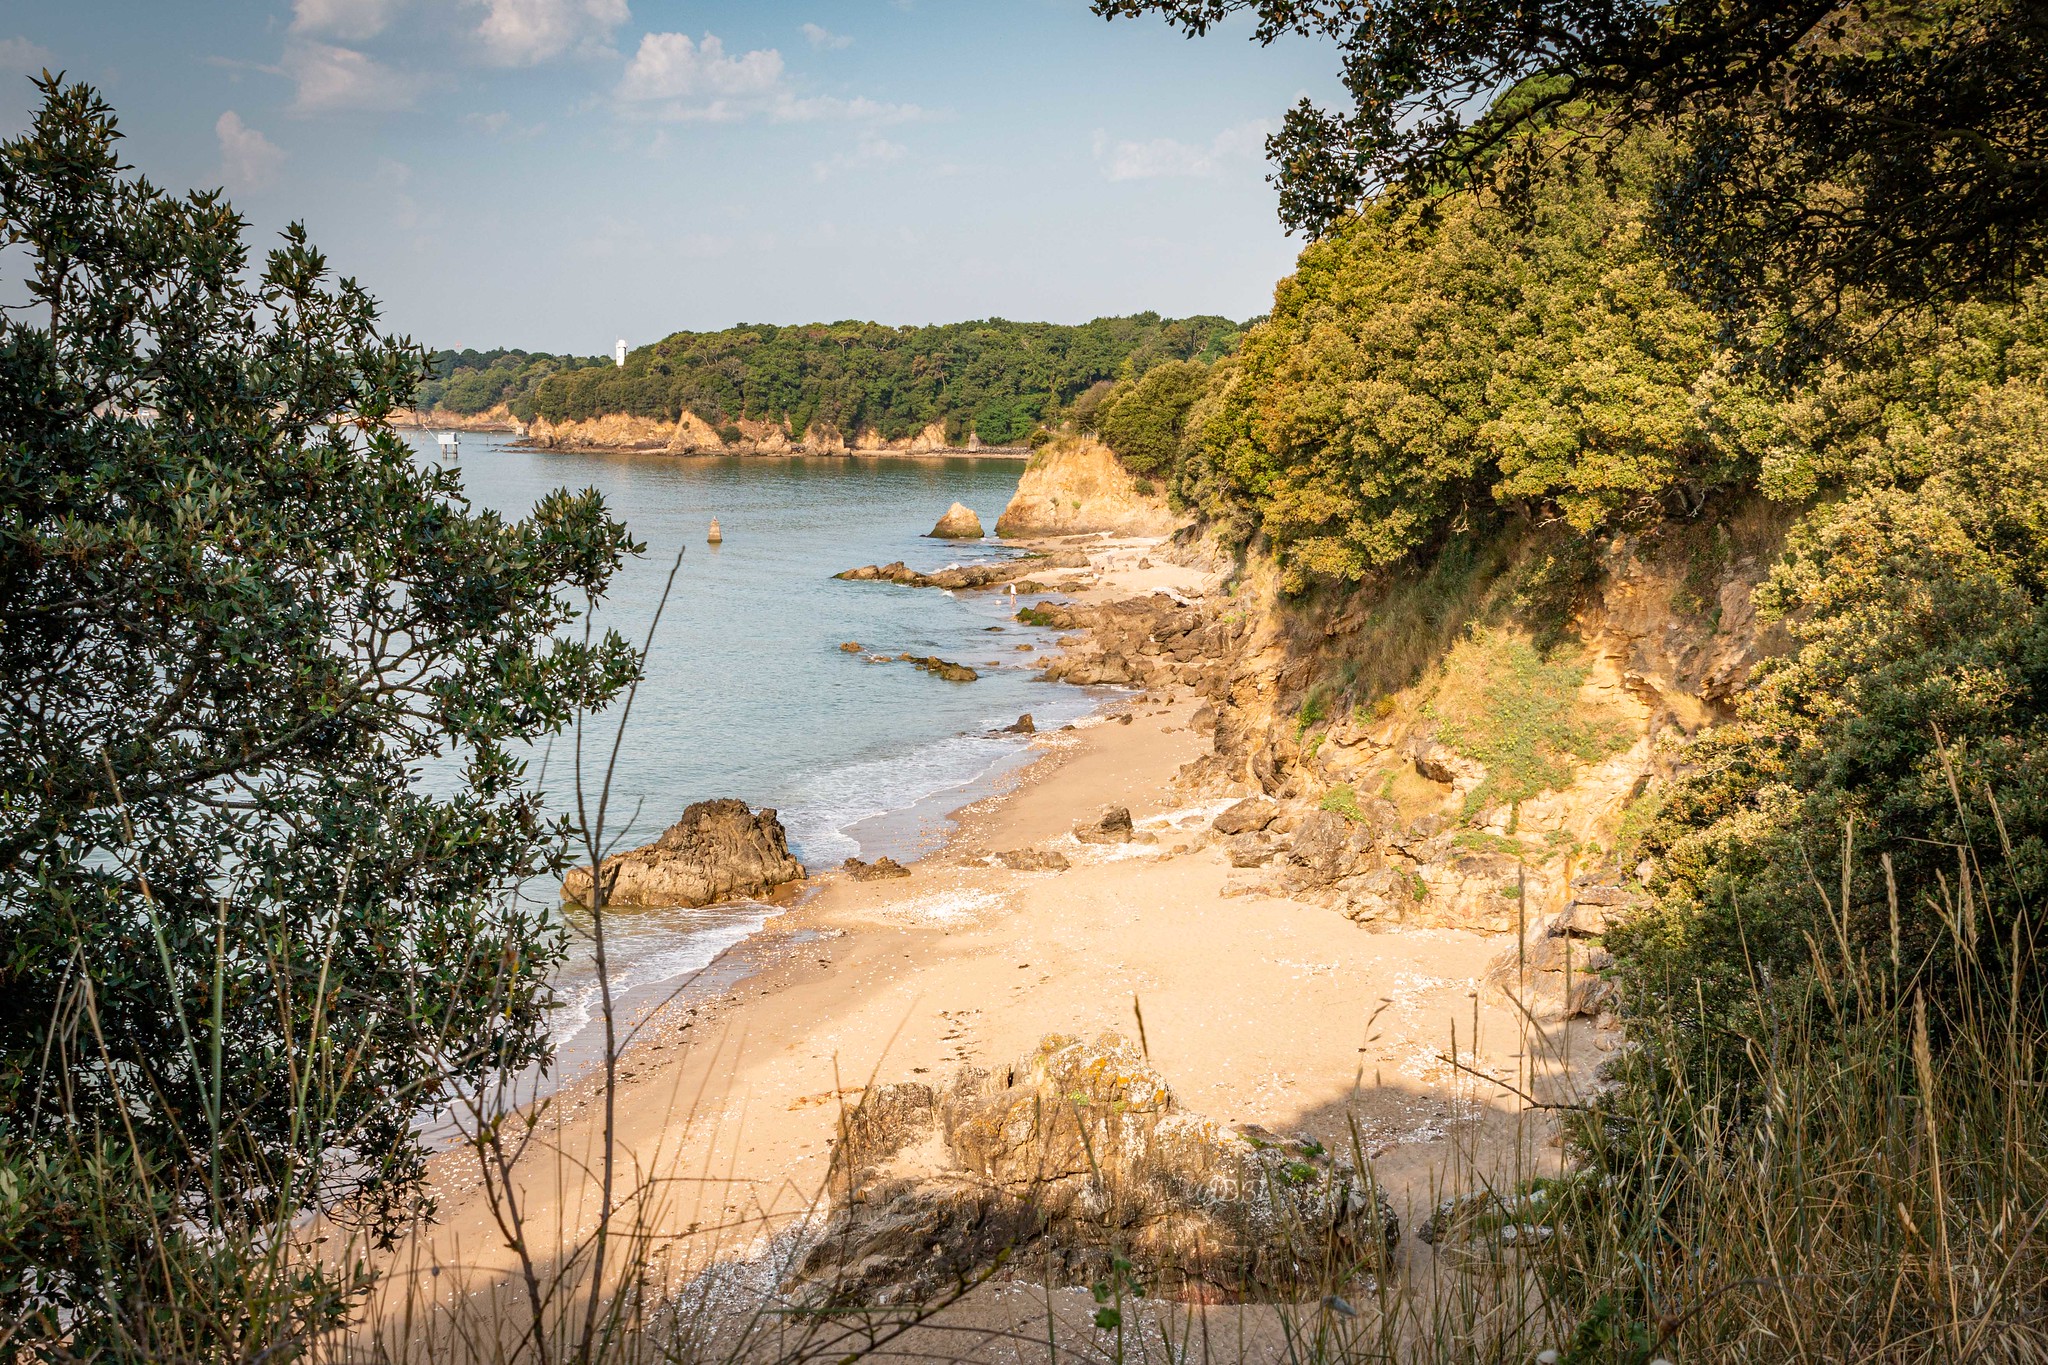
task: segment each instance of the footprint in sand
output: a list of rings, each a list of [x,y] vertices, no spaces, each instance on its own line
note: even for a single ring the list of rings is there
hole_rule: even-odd
[[[948,1022],[948,1031],[941,1036],[941,1042],[951,1045],[947,1060],[958,1065],[969,1061],[978,1050],[978,1045],[972,1041],[974,1022],[982,1012],[978,1009],[965,1009],[956,1011],[940,1011],[940,1017]]]

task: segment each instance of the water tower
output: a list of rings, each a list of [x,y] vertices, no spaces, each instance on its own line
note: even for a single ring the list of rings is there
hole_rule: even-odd
[[[626,361],[628,347],[625,339],[618,339],[615,345],[614,354],[616,365],[622,368]]]

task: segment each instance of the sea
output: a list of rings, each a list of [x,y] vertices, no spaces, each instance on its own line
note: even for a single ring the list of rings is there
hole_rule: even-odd
[[[1022,461],[987,457],[724,457],[567,453],[523,448],[510,437],[463,432],[453,459],[472,505],[519,518],[555,488],[597,489],[646,550],[623,567],[594,613],[595,624],[648,644],[646,673],[625,723],[609,785],[607,847],[650,843],[694,801],[728,796],[777,811],[795,853],[815,874],[850,857],[915,859],[945,838],[949,813],[989,792],[1030,759],[1030,741],[1001,731],[1028,712],[1041,732],[1087,718],[1110,694],[1037,679],[1054,633],[1014,621],[1015,599],[1002,591],[958,593],[833,579],[843,569],[898,560],[924,571],[1018,555],[998,541],[939,541],[925,535],[954,500],[969,506],[989,529],[1015,489]],[[606,919],[610,982],[631,1023],[692,982],[716,976],[720,959],[781,911],[770,904],[745,904],[693,910],[615,912]],[[570,919],[570,953],[557,982],[555,1081],[588,1064],[598,1043],[598,991],[587,926]],[[565,735],[527,755],[529,772],[554,810],[573,811],[577,795],[571,739]],[[591,719],[582,739],[585,809],[594,805],[620,720],[618,707]],[[975,667],[977,682],[948,683],[905,662],[869,662],[905,653],[936,656]],[[407,433],[423,460],[446,460],[432,432]],[[522,889],[553,904],[553,884]],[[714,517],[724,540],[706,543]]]

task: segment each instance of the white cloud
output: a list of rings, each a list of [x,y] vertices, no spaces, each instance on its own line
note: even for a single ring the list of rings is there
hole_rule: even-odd
[[[571,51],[607,52],[613,32],[631,16],[625,0],[469,0],[488,11],[476,30],[489,59],[503,66],[531,66]]]
[[[231,188],[246,190],[259,189],[272,182],[284,163],[285,154],[260,131],[246,125],[234,110],[223,112],[216,123],[215,128],[221,151],[223,181]]]
[[[854,149],[837,155],[829,159],[813,163],[813,169],[818,179],[823,180],[836,174],[872,170],[901,160],[908,152],[904,146],[872,134],[862,136]]]
[[[772,47],[730,55],[717,35],[707,33],[700,41],[678,32],[645,34],[615,93],[620,111],[632,117],[672,122],[736,122],[757,116],[781,123],[814,122],[899,123],[925,117],[925,111],[914,105],[884,102],[865,98],[799,97],[790,84],[781,53]]]
[[[682,100],[758,102],[774,98],[784,90],[784,65],[779,52],[773,48],[729,56],[718,36],[707,33],[699,44],[683,33],[647,33],[619,85],[619,99],[632,102]]]
[[[807,22],[801,26],[801,32],[814,49],[827,50],[843,49],[851,45],[853,41],[851,36],[835,33],[817,24]]]
[[[1207,145],[1186,143],[1166,137],[1142,141],[1113,141],[1100,130],[1094,134],[1093,151],[1104,176],[1111,181],[1164,178],[1212,178],[1235,166],[1258,162],[1271,125],[1263,119],[1221,131]]]
[[[349,41],[364,40],[375,36],[386,28],[404,0],[293,0],[294,17],[291,26],[293,32],[317,34]]]
[[[23,36],[0,40],[0,70],[33,72],[42,70],[52,65],[55,59],[50,51]]]
[[[382,112],[411,108],[417,89],[417,81],[353,49],[304,40],[288,44],[282,67],[298,88],[292,110],[301,114],[359,110]]]
[[[833,97],[791,98],[778,101],[768,112],[773,120],[779,122],[861,122],[886,125],[916,121],[928,117],[928,111],[916,105],[881,102],[862,97],[843,99]]]

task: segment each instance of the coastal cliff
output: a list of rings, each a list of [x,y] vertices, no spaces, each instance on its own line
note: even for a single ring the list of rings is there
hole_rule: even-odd
[[[440,407],[401,410],[394,415],[394,425],[421,429],[474,431],[526,435],[527,424],[514,415],[506,404],[499,403],[477,413],[459,413]]]
[[[1150,484],[1137,480],[1106,444],[1086,437],[1062,436],[1031,456],[1016,492],[996,524],[997,536],[1017,538],[1095,533],[1123,535],[1164,535],[1180,522]]]
[[[1046,676],[1071,682],[1142,687],[1148,695],[1199,694],[1212,743],[1179,777],[1189,796],[1247,798],[1242,810],[1217,822],[1241,893],[1312,900],[1365,927],[1439,926],[1499,935],[1567,913],[1582,899],[1625,900],[1636,880],[1629,840],[1635,811],[1671,773],[1665,737],[1682,738],[1726,717],[1758,660],[1785,648],[1782,628],[1760,624],[1749,598],[1778,556],[1789,513],[1753,498],[1693,524],[1668,524],[1609,538],[1568,601],[1541,596],[1555,546],[1540,531],[1512,531],[1419,577],[1338,594],[1288,595],[1273,559],[1256,546],[1232,564],[1189,535],[1149,553],[1216,565],[1221,588],[1198,599],[1160,594],[1109,602],[1047,601],[1026,606],[1027,620],[1076,633]]]
[[[539,416],[523,432],[530,444],[543,449],[583,451],[657,453],[677,455],[735,454],[752,455],[883,455],[987,454],[1024,455],[1024,447],[986,446],[970,433],[964,444],[949,441],[944,424],[936,421],[907,437],[886,438],[870,427],[848,435],[832,427],[814,422],[798,435],[778,422],[741,420],[719,428],[687,409],[674,421],[613,412],[586,419],[554,422]]]

